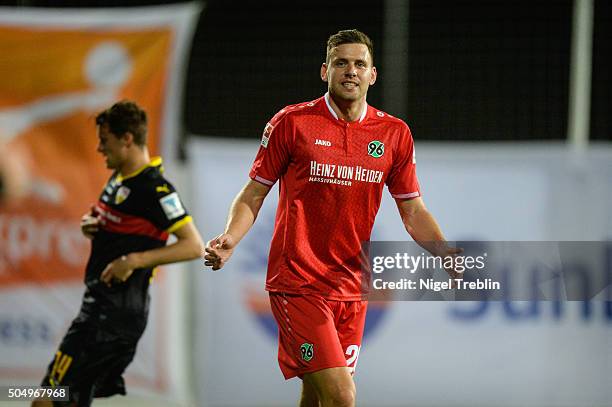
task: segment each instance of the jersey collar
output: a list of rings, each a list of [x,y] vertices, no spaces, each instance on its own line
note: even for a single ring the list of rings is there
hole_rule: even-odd
[[[339,119],[336,113],[331,106],[331,105],[329,101],[329,92],[326,92],[324,96],[325,102],[327,107],[329,111],[336,120],[340,120]],[[361,123],[364,119],[367,113],[368,107],[367,101],[364,106],[363,110],[359,119],[359,123]]]
[[[132,178],[138,175],[146,169],[150,167],[160,167],[162,164],[162,158],[158,156],[152,158],[149,163],[148,163],[137,170],[125,176],[123,176],[120,174],[117,175],[116,179],[119,183],[130,178]]]

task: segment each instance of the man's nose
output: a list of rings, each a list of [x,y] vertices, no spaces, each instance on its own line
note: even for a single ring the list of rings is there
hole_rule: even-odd
[[[347,77],[352,77],[350,78],[357,76],[356,71],[354,66],[351,66],[346,70],[345,75]]]

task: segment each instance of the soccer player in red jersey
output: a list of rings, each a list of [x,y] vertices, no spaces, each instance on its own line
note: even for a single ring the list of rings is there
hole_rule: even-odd
[[[361,242],[369,240],[385,183],[396,201],[404,226],[414,240],[435,255],[444,256],[457,254],[459,250],[449,247],[438,225],[423,203],[416,175],[413,142],[409,128],[404,122],[368,105],[366,99],[368,89],[377,79],[371,40],[358,30],[343,30],[330,37],[327,44],[327,55],[320,72],[322,80],[328,84],[328,92],[317,100],[285,107],[265,126],[261,146],[250,171],[250,180],[236,197],[231,207],[225,232],[207,243],[206,264],[216,270],[223,267],[235,248],[251,227],[266,196],[274,183],[280,179],[280,195],[269,258],[266,287],[269,292],[272,310],[279,327],[279,364],[286,379],[297,376],[304,379],[300,406],[354,406],[356,390],[352,377],[359,355],[367,305],[363,290]]]

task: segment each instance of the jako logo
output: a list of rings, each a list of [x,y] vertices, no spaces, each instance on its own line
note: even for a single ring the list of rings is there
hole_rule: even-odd
[[[313,144],[317,145],[328,146],[328,147],[332,145],[330,141],[325,140],[315,139],[315,143]]]

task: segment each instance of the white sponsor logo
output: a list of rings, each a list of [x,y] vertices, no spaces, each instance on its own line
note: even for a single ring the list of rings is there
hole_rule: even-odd
[[[160,199],[159,201],[164,212],[169,220],[173,219],[185,214],[185,210],[182,205],[177,193],[174,192]]]
[[[315,139],[315,143],[313,144],[318,145],[326,146],[328,147],[332,145],[330,141],[327,140]]]
[[[98,206],[96,206],[96,212],[98,212],[100,217],[100,220],[101,224],[105,225],[107,220],[109,220],[112,222],[116,223],[120,223],[122,222],[122,218],[113,214],[109,211],[105,211],[105,210]]]
[[[320,163],[314,160],[310,162],[310,176],[309,181],[314,182],[337,183],[329,181],[331,179],[338,181],[347,181],[347,183],[342,183],[342,185],[351,185],[351,181],[357,181],[373,183],[379,183],[383,182],[384,172],[382,171],[370,169],[359,166],[350,166],[325,163]]]

